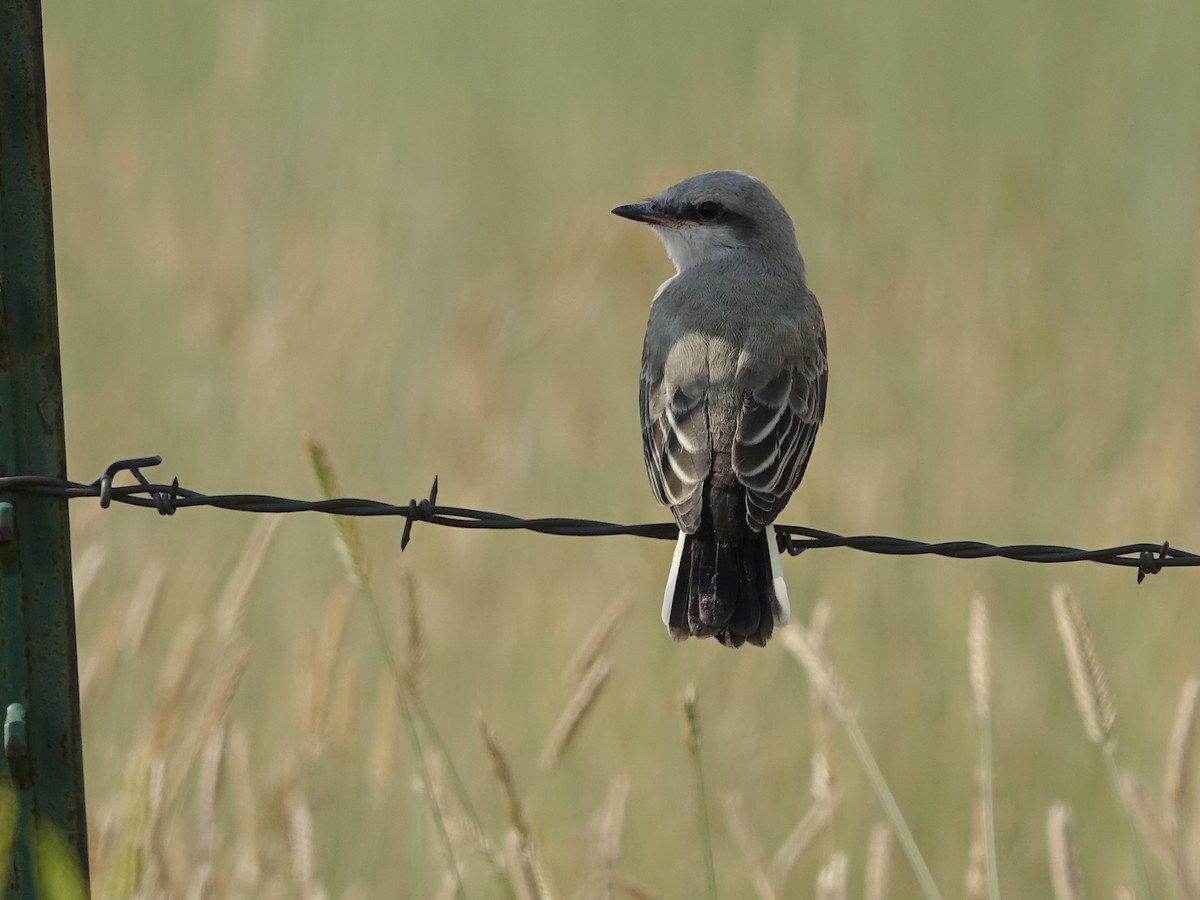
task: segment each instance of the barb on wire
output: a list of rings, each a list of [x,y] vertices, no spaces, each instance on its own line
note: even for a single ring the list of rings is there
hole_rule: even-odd
[[[401,538],[402,549],[408,545],[415,521],[448,527],[495,530],[525,530],[561,536],[604,536],[627,535],[658,539],[675,539],[679,532],[673,523],[624,524],[562,517],[526,519],[489,511],[438,505],[438,480],[435,478],[428,497],[400,505],[362,498],[336,498],[324,500],[299,500],[259,494],[228,494],[208,495],[179,486],[177,477],[169,484],[152,483],[140,469],[161,464],[161,456],[151,456],[117,460],[96,481],[86,484],[45,476],[0,476],[0,493],[24,493],[67,498],[97,497],[106,509],[112,502],[157,509],[160,515],[173,515],[179,508],[203,506],[257,513],[285,513],[312,511],[353,516],[396,516],[405,520]],[[1089,562],[1137,568],[1138,582],[1169,567],[1200,566],[1200,555],[1173,548],[1167,543],[1137,543],[1087,551],[1065,546],[1028,544],[999,546],[973,541],[931,543],[877,535],[844,536],[803,526],[774,525],[781,549],[794,556],[811,549],[842,547],[881,555],[932,555],[968,559],[997,557],[1034,563]],[[136,484],[117,486],[113,481],[121,472],[129,472]]]

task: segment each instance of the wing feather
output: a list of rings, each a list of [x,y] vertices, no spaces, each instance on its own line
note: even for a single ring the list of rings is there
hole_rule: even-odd
[[[782,368],[746,394],[736,428],[732,453],[733,470],[747,490],[747,522],[759,531],[778,516],[803,477],[824,412],[827,387],[827,373],[825,338],[821,330],[813,352],[801,358],[787,361]]]
[[[640,385],[641,417],[645,464],[656,500],[670,507],[681,530],[692,534],[699,526],[703,502],[702,487],[711,466],[711,441],[708,433],[706,397],[689,395],[681,386],[669,391],[660,373],[643,371]]]

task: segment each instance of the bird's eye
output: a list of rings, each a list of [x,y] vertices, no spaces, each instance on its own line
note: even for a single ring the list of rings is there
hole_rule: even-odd
[[[709,200],[703,202],[698,205],[697,210],[701,218],[709,220],[716,218],[721,210],[720,205],[714,201]]]

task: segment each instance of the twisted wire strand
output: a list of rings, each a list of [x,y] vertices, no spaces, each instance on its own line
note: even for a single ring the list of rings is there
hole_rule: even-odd
[[[201,506],[253,513],[289,513],[309,511],[352,516],[394,516],[406,519],[400,545],[406,548],[415,522],[465,529],[524,530],[545,534],[576,537],[625,535],[657,539],[675,539],[679,532],[674,523],[621,524],[603,521],[563,517],[527,518],[489,511],[437,504],[438,482],[435,478],[428,497],[398,505],[371,499],[348,497],[317,500],[301,500],[261,494],[206,494],[180,486],[177,477],[170,484],[152,483],[140,469],[161,464],[161,457],[153,456],[116,460],[97,480],[86,484],[59,478],[29,475],[0,477],[0,493],[23,493],[72,499],[95,496],[106,509],[112,502],[157,509],[161,515],[173,515],[178,509]],[[883,555],[931,555],[965,559],[998,558],[1037,563],[1089,562],[1136,568],[1139,581],[1166,568],[1200,565],[1200,555],[1170,547],[1169,543],[1136,543],[1091,550],[1056,545],[1026,544],[999,546],[977,541],[928,542],[877,535],[843,535],[799,525],[774,525],[781,548],[793,556],[809,550],[839,547]],[[115,477],[127,471],[137,483],[115,486]]]

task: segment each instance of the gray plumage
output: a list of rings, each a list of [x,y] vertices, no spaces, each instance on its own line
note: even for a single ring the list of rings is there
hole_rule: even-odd
[[[646,202],[615,208],[616,214],[652,225],[665,245],[678,273],[660,287],[651,304],[640,377],[640,408],[646,468],[657,500],[670,507],[681,531],[664,600],[664,620],[674,638],[715,636],[725,645],[765,644],[775,625],[785,624],[791,612],[775,547],[768,530],[803,477],[824,412],[828,371],[824,325],[820,308],[806,284],[804,265],[787,212],[763,183],[738,171],[717,171],[686,179]]]

